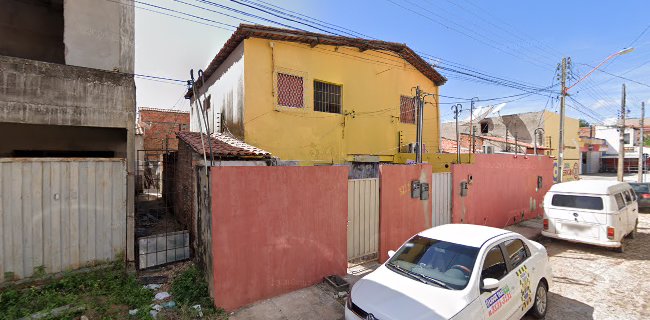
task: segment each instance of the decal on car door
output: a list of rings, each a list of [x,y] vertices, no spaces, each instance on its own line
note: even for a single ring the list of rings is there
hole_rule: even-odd
[[[521,292],[522,311],[526,311],[532,300],[532,294],[530,286],[530,276],[526,265],[523,265],[516,273],[519,280]]]
[[[510,300],[512,295],[510,292],[510,289],[507,285],[499,289],[493,294],[485,300],[486,306],[488,310],[488,316],[492,316],[494,314],[504,305]]]

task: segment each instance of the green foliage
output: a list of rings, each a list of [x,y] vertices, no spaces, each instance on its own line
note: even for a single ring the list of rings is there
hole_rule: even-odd
[[[204,314],[224,314],[224,310],[218,310],[214,308],[212,300],[209,295],[209,291],[207,283],[203,274],[196,266],[193,265],[186,270],[174,279],[171,286],[171,293],[175,300],[180,306],[182,311],[191,313],[196,311],[190,307],[194,305],[201,305]]]
[[[0,319],[15,319],[39,312],[46,312],[55,308],[70,304],[74,306],[84,306],[88,312],[94,313],[101,318],[124,318],[124,314],[111,314],[113,306],[125,306],[129,308],[138,308],[142,310],[148,310],[153,296],[151,292],[138,283],[133,275],[127,274],[122,263],[116,262],[106,268],[87,272],[65,273],[60,279],[54,280],[40,287],[31,287],[22,289],[10,288],[0,292]]]
[[[583,119],[579,119],[579,127],[589,127],[590,125],[590,123]]]

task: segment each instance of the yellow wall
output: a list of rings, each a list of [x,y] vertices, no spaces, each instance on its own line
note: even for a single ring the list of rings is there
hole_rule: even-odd
[[[419,85],[424,91],[438,93],[438,89],[433,83],[404,60],[395,56],[370,50],[362,52],[355,48],[319,45],[313,48],[305,44],[250,38],[244,41],[244,72],[245,76],[244,119],[244,137],[246,142],[266,150],[283,160],[300,160],[303,164],[342,163],[356,155],[377,155],[381,161],[395,161],[394,156],[398,152],[399,134],[401,130],[404,144],[415,142],[416,124],[400,124],[399,117],[400,95],[413,96],[415,92],[413,88]],[[278,106],[275,94],[275,79],[277,72],[287,73],[302,76],[305,84],[304,101],[305,108],[297,109]],[[333,114],[313,111],[313,80],[335,83],[342,86],[342,114]],[[425,104],[423,140],[428,152],[437,152],[439,141],[439,112],[437,104]],[[436,101],[430,97],[426,100],[430,102]]]
[[[580,149],[579,128],[579,120],[565,116],[565,127],[564,136],[565,145],[563,165],[564,167],[563,182],[575,180],[575,175],[579,174]],[[544,125],[545,137],[551,136],[552,150],[551,155],[555,157],[555,164],[557,165],[559,138],[559,114],[547,111],[544,111]],[[554,173],[554,178],[557,177],[557,166]],[[548,147],[548,142],[544,140],[544,145]]]

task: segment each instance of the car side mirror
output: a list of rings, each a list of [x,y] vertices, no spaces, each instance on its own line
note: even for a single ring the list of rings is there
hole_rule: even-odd
[[[389,250],[388,253],[387,252],[389,258],[392,258],[395,253],[395,251],[393,250]]]
[[[492,278],[484,278],[482,282],[482,286],[481,291],[484,292],[491,292],[497,289],[498,288],[500,283],[499,280]]]

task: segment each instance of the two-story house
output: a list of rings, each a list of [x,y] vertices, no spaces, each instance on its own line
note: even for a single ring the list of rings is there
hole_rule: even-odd
[[[400,151],[405,152],[416,139],[416,110],[414,106],[415,87],[435,96],[426,98],[423,120],[423,144],[428,152],[437,152],[439,148],[439,113],[437,93],[446,80],[427,62],[406,45],[397,43],[344,37],[255,25],[240,25],[205,70],[205,85],[200,79],[186,97],[195,102],[198,95],[207,110],[211,131],[229,134],[250,144],[268,151],[284,161],[295,161],[300,164],[338,164],[354,162],[392,162]],[[192,108],[190,130],[199,132],[199,112]]]

